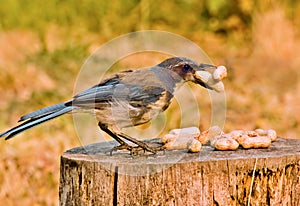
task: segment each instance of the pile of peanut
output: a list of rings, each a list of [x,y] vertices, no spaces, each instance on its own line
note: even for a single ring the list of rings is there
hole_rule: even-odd
[[[237,150],[240,146],[246,149],[257,148],[266,148],[270,147],[271,143],[276,140],[277,136],[276,131],[272,129],[265,130],[261,129],[251,130],[234,130],[228,133],[224,133],[221,128],[217,126],[213,126],[207,130],[200,133],[200,130],[196,127],[192,127],[180,129],[176,129],[172,130],[167,134],[163,136],[161,140],[165,148],[171,150],[186,149],[190,152],[200,152],[202,145],[206,144],[209,140],[211,146],[218,150]]]

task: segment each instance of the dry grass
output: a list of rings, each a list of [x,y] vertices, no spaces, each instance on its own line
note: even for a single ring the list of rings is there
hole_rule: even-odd
[[[300,119],[296,114],[299,109],[298,103],[300,91],[299,78],[300,75],[299,70],[300,62],[297,54],[300,52],[299,43],[299,38],[296,37],[296,27],[289,21],[280,8],[276,8],[267,12],[257,16],[253,29],[253,53],[249,57],[232,60],[233,75],[232,84],[238,86],[234,87],[227,86],[227,94],[229,105],[228,116],[232,122],[231,128],[236,127],[243,113],[248,115],[244,115],[243,119],[246,127],[270,127],[274,128],[278,131],[280,136],[291,138],[299,138],[299,125]],[[233,108],[240,108],[240,113]]]
[[[300,122],[299,107],[300,98],[299,69],[300,65],[299,54],[300,50],[299,43],[300,39],[296,27],[286,16],[280,6],[257,15],[252,30],[253,43],[243,43],[241,47],[234,47],[227,43],[227,39],[212,35],[199,39],[199,35],[193,35],[196,42],[204,48],[217,64],[226,64],[229,69],[229,78],[225,80],[227,101],[227,118],[225,130],[240,129],[252,129],[256,127],[271,128],[277,130],[280,136],[288,138],[300,138]],[[43,106],[65,100],[71,96],[73,84],[76,76],[76,69],[74,69],[67,75],[58,80],[51,70],[45,70],[43,62],[33,61],[32,57],[39,58],[45,45],[49,53],[53,54],[62,47],[69,37],[64,30],[52,25],[47,32],[45,42],[41,42],[35,33],[26,31],[0,32],[0,91],[1,95],[0,104],[1,110],[0,127],[1,131],[15,124],[19,116]],[[63,117],[48,123],[43,127],[38,127],[15,138],[9,142],[0,141],[0,172],[0,197],[2,205],[58,205],[59,157],[64,150],[80,145],[70,117]],[[203,97],[205,90],[197,89],[197,95],[201,104],[201,128],[205,130],[210,124],[210,105],[209,98]],[[140,62],[130,57],[123,61],[127,67],[149,65],[153,61],[144,56],[139,56]],[[176,117],[176,103],[169,109],[174,118],[168,127],[174,127],[178,125]],[[80,69],[80,61],[70,59],[63,66]],[[92,35],[88,34],[81,41],[85,43],[97,39]],[[56,63],[61,64],[61,58]],[[90,46],[91,51],[95,46]],[[47,61],[52,62],[53,58]]]
[[[71,148],[79,144],[75,133],[71,123],[71,118],[63,118],[55,122],[51,122],[44,128],[38,127],[31,132],[23,134],[19,137],[7,142],[3,141],[0,142],[1,159],[0,170],[0,185],[1,189],[0,194],[1,204],[6,205],[56,205],[58,201],[59,161],[60,154],[68,148]],[[12,31],[0,33],[0,44],[2,49],[0,53],[1,62],[0,67],[2,71],[0,77],[0,90],[2,97],[0,100],[1,111],[0,126],[2,131],[10,125],[15,125],[20,115],[30,111],[39,107],[43,104],[50,104],[55,102],[48,101],[43,103],[34,101],[34,94],[55,90],[55,81],[44,71],[36,65],[27,62],[27,58],[36,54],[40,51],[41,46],[34,33],[23,31]],[[28,47],[29,43],[33,47]],[[64,135],[68,133],[68,138]],[[71,91],[72,85],[69,86]]]

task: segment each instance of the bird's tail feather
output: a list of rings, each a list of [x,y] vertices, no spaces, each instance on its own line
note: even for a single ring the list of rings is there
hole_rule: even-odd
[[[37,118],[41,116],[44,116],[51,113],[64,109],[66,106],[66,102],[57,104],[47,107],[37,110],[31,113],[25,115],[20,118],[18,122],[20,122],[28,119]]]
[[[2,137],[6,137],[5,139],[7,140],[20,133],[37,125],[57,117],[69,112],[73,110],[75,108],[72,106],[67,106],[66,107],[64,103],[60,104],[59,104],[44,108],[31,113],[23,116],[20,120],[21,121],[28,119],[28,120],[21,124],[7,131],[0,134],[0,138]]]

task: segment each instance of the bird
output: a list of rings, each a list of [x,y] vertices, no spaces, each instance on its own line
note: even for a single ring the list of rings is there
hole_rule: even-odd
[[[213,70],[217,67],[211,64],[199,63],[185,57],[171,57],[152,67],[133,70],[124,70],[106,77],[94,86],[79,93],[71,99],[67,101],[43,108],[25,115],[21,116],[19,120],[20,124],[0,134],[0,138],[3,137],[7,140],[22,132],[47,121],[68,113],[90,113],[96,116],[99,128],[117,141],[120,144],[116,146],[112,150],[127,150],[131,152],[135,149],[141,149],[148,152],[155,153],[161,149],[161,147],[151,147],[146,143],[130,136],[122,132],[123,128],[131,127],[147,123],[154,118],[167,109],[173,99],[175,91],[186,82],[192,82],[208,89],[214,89],[197,77],[195,72]]]

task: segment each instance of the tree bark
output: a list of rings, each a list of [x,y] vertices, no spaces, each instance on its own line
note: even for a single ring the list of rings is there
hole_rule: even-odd
[[[117,151],[110,156],[109,151],[114,146],[112,142],[99,143],[72,149],[65,152],[61,157],[60,194],[60,205],[161,205],[246,205],[300,205],[300,140],[283,139],[279,138],[269,149],[254,149],[246,150],[240,148],[236,151],[215,151],[211,146],[204,146],[200,153],[191,154],[184,150],[178,150],[161,152],[155,155],[132,156],[126,152]]]

